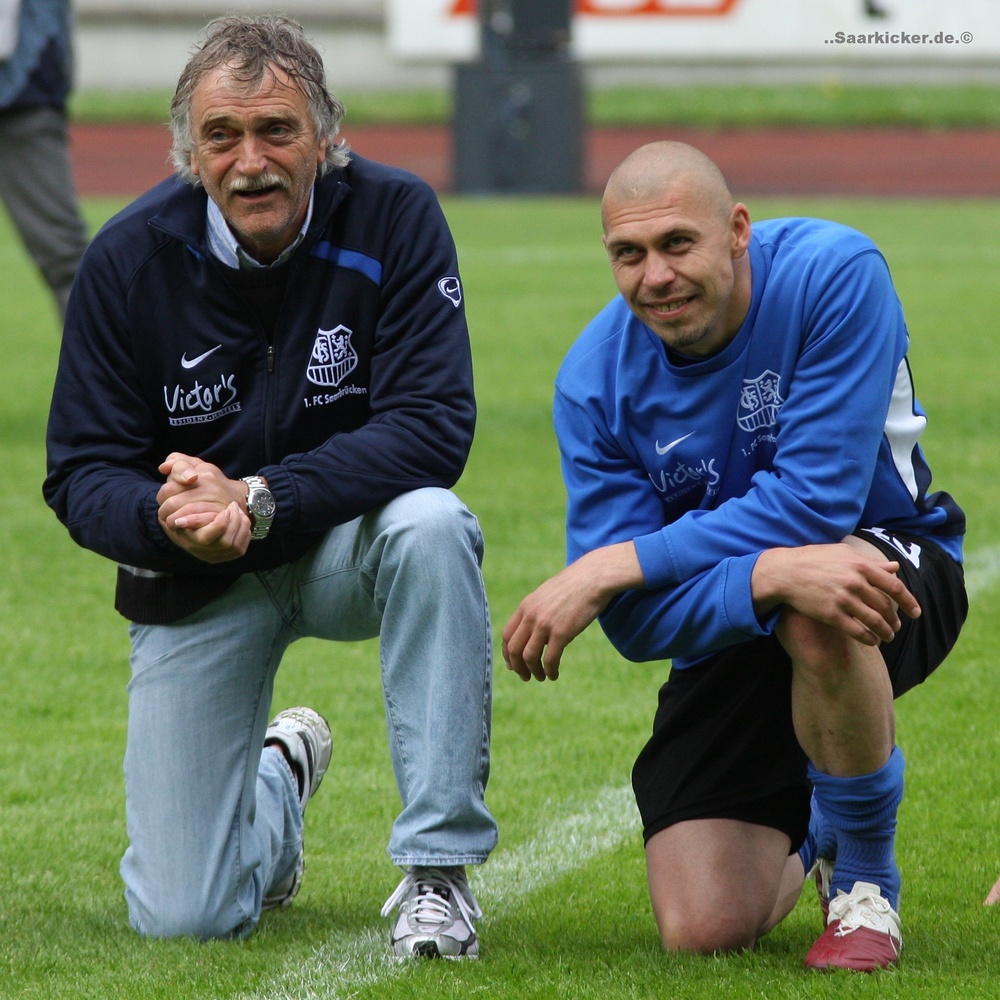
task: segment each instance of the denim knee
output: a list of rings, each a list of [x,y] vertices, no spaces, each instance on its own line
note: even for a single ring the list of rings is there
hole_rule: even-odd
[[[482,562],[483,550],[482,536],[477,519],[453,493],[445,489],[428,488],[401,495],[386,506],[385,512],[390,518],[385,529],[395,543],[401,545],[406,554],[428,559],[432,563],[448,557],[448,553],[472,551],[478,564]]]
[[[170,893],[161,896],[154,909],[139,905],[135,894],[127,889],[126,896],[130,911],[130,921],[134,929],[143,937],[162,939],[190,937],[204,941],[233,939],[248,936],[257,921],[240,912],[233,899],[224,905],[216,905],[210,896],[210,889],[206,886],[202,892],[184,894],[178,886]]]

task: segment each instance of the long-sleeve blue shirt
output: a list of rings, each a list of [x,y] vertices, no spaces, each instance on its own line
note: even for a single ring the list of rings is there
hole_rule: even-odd
[[[568,496],[568,560],[605,545],[633,540],[648,589],[622,594],[600,618],[613,645],[632,660],[671,658],[682,668],[715,650],[770,632],[775,616],[759,621],[751,597],[751,574],[758,555],[767,548],[836,542],[860,527],[884,527],[931,538],[961,561],[964,514],[947,493],[930,494],[930,471],[917,442],[927,420],[914,394],[907,358],[908,334],[885,260],[867,236],[837,224],[813,219],[781,219],[754,224],[749,250],[753,293],[747,316],[732,341],[719,354],[697,362],[674,357],[618,296],[592,321],[569,352],[556,380],[555,420]]]

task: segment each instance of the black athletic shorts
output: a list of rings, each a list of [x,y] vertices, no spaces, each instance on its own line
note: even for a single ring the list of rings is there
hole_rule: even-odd
[[[643,823],[645,839],[677,822],[699,818],[733,818],[783,830],[791,839],[793,852],[803,843],[808,827],[811,789],[806,774],[806,758],[795,737],[791,716],[791,663],[777,639],[772,635],[725,649],[690,667],[673,671],[660,690],[652,736],[635,762],[631,780]],[[935,544],[921,538],[865,529],[855,533],[900,563],[899,575],[920,605],[923,613],[915,620],[901,615],[902,626],[893,641],[881,646],[896,697],[923,681],[945,658],[956,641],[968,609],[962,568]]]

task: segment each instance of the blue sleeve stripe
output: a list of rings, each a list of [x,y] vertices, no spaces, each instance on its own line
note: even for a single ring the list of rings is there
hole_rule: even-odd
[[[362,253],[335,246],[327,241],[321,241],[313,249],[311,253],[338,266],[347,268],[360,273],[377,285],[381,285],[382,267],[380,262]]]

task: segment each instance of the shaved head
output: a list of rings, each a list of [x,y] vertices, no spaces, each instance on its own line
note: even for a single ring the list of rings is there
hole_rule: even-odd
[[[652,201],[669,191],[682,190],[719,214],[721,218],[728,219],[733,205],[733,200],[723,175],[714,162],[698,149],[680,142],[658,141],[640,147],[625,158],[613,172],[607,183],[602,204],[602,223],[607,233],[609,209],[624,205]]]

